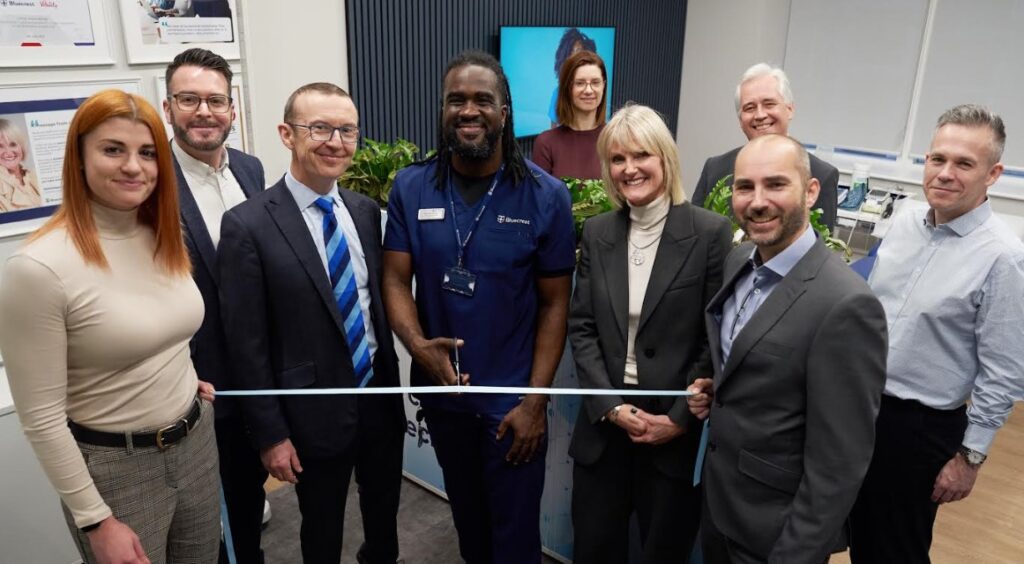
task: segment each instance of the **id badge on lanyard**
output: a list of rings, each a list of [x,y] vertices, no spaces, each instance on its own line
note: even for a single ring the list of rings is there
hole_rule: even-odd
[[[447,291],[467,297],[472,297],[475,293],[477,276],[464,267],[466,249],[488,205],[505,166],[503,164],[496,173],[489,189],[480,208],[468,230],[465,239],[462,238],[455,212],[451,172],[449,172],[447,189],[458,254],[457,265],[445,269],[443,275],[442,288]]]

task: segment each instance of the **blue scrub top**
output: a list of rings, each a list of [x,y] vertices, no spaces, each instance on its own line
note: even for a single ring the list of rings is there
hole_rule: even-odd
[[[470,375],[471,385],[525,386],[529,384],[536,330],[538,303],[536,278],[569,275],[575,266],[575,240],[570,195],[565,185],[528,161],[528,177],[517,187],[505,169],[465,251],[464,268],[476,275],[475,295],[467,297],[442,289],[443,272],[457,264],[458,250],[448,194],[453,196],[455,213],[463,240],[486,197],[469,207],[456,191],[436,185],[437,158],[407,167],[397,174],[390,196],[384,250],[411,253],[415,279],[418,317],[426,337],[458,337],[466,342],[460,350],[460,370]],[[425,407],[502,415],[520,402],[517,396],[471,395],[456,396],[428,395],[420,398]],[[413,362],[411,380],[413,385],[434,385],[434,381]],[[445,210],[443,219],[428,219],[420,210]]]

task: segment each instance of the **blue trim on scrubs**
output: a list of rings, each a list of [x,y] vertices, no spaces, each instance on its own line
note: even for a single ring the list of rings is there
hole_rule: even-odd
[[[404,168],[397,176],[390,194],[384,249],[412,254],[419,319],[426,337],[457,337],[466,341],[460,352],[461,367],[474,385],[521,386],[529,385],[538,308],[537,277],[569,275],[575,267],[575,242],[570,195],[565,185],[528,161],[529,177],[516,187],[510,174],[502,175],[465,256],[464,267],[478,277],[473,297],[466,297],[441,289],[444,270],[457,264],[457,247],[447,193],[437,187],[436,175],[437,159]],[[520,402],[516,396],[429,396],[420,398],[426,407],[464,412],[503,415]],[[463,232],[470,226],[482,202],[469,206],[455,193],[455,219]],[[431,385],[435,382],[414,364],[411,379],[413,385]],[[445,209],[444,220],[419,220],[420,209]]]

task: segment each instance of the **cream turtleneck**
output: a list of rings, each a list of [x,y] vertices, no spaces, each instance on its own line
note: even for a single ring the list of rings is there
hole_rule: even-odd
[[[0,342],[15,406],[26,434],[42,466],[79,526],[100,521],[111,513],[98,492],[66,423],[68,418],[86,427],[107,432],[135,431],[162,427],[186,411],[197,390],[197,378],[190,359],[189,340],[202,323],[203,301],[191,276],[170,276],[153,261],[156,242],[152,228],[138,224],[136,211],[118,211],[94,203],[92,209],[109,269],[87,265],[62,227],[26,244],[6,261],[0,289]]]
[[[671,202],[671,199],[667,192],[645,206],[630,206],[630,222],[627,245],[628,277],[629,298],[628,319],[627,352],[625,362],[624,383],[635,385],[639,384],[635,351],[635,342],[641,311],[649,280]]]

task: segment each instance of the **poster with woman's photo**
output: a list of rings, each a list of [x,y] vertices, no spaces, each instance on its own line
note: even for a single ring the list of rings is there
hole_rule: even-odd
[[[168,62],[186,46],[208,48],[230,60],[239,58],[237,38],[237,20],[234,0],[120,0],[122,21],[127,52],[131,63]]]
[[[0,88],[0,237],[22,233],[34,228],[38,222],[30,221],[49,216],[62,200],[62,170],[67,131],[72,118],[79,105],[90,95],[107,88],[116,88],[135,93],[139,92],[138,80],[126,81],[24,85],[7,86]]]

